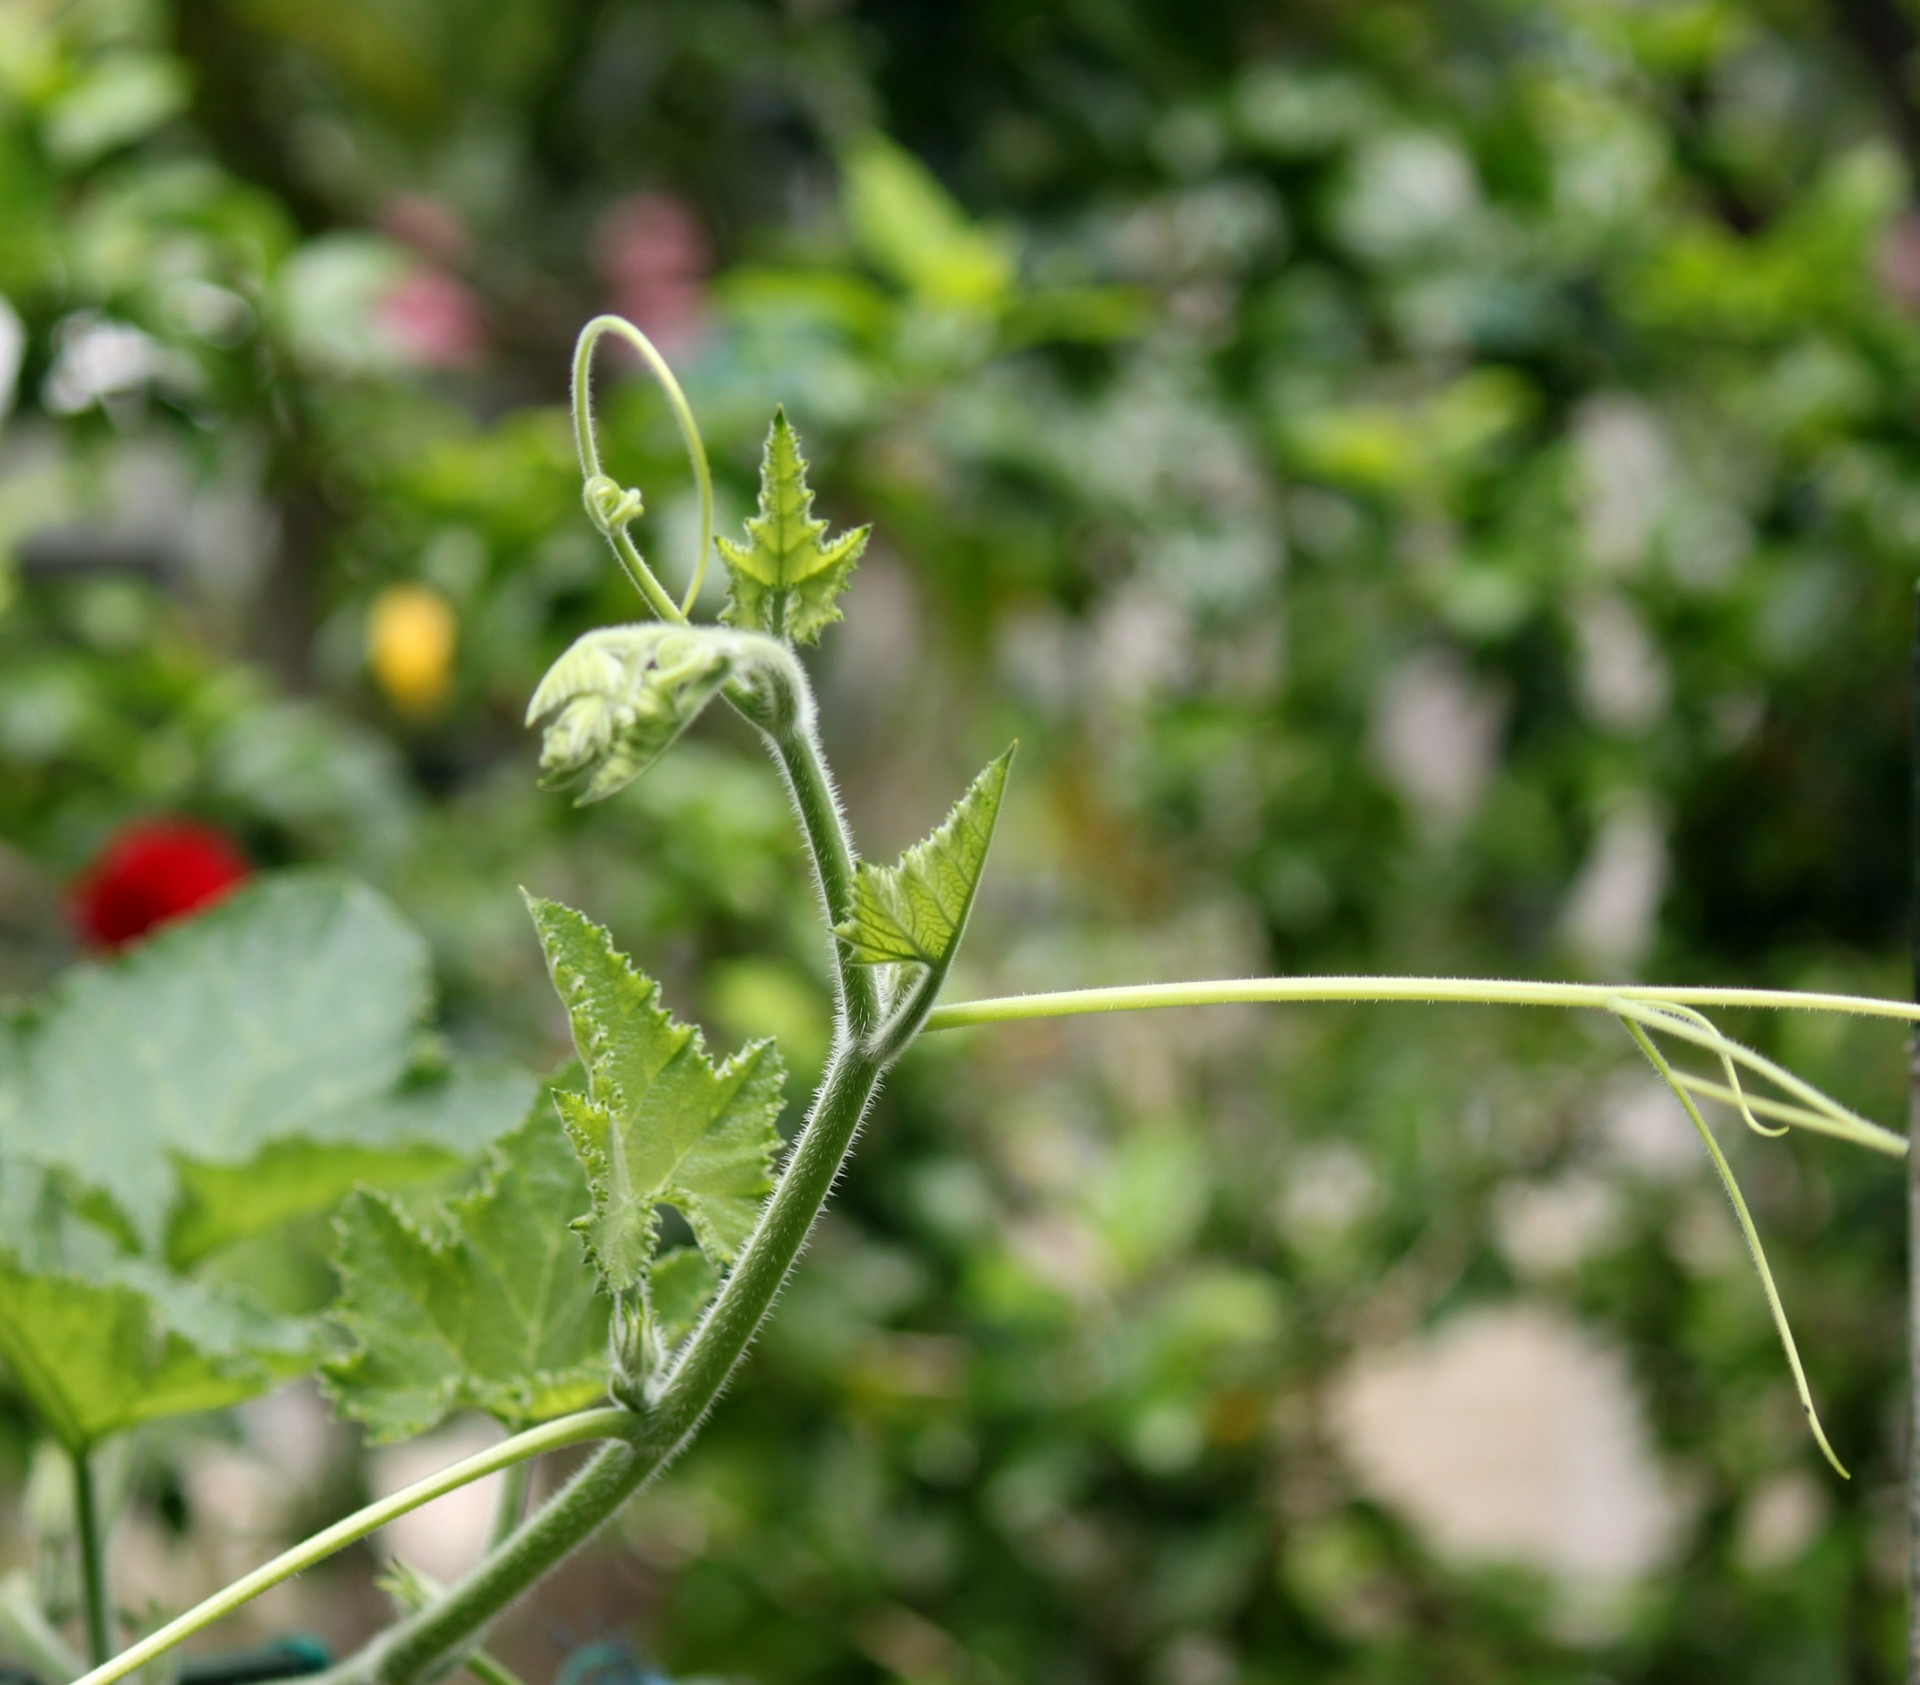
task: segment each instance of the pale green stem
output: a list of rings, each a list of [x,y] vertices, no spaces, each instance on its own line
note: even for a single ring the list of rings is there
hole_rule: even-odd
[[[1823,1114],[1789,1103],[1747,1094],[1744,1089],[1737,1089],[1685,1072],[1676,1072],[1677,1080],[1694,1095],[1719,1102],[1742,1112],[1752,1127],[1751,1113],[1778,1119],[1784,1123],[1818,1131],[1828,1130],[1828,1123]],[[1787,1132],[1783,1130],[1758,1129],[1758,1133],[1771,1139]]]
[[[1818,1011],[1920,1022],[1920,1003],[1851,995],[1754,989],[1570,984],[1519,980],[1329,975],[1150,984],[1040,993],[957,1003],[937,1007],[924,1022],[926,1032],[1011,1022],[1113,1012],[1233,1004],[1335,1003],[1339,1002],[1512,1005],[1611,1010],[1609,1002]]]
[[[0,1579],[0,1654],[25,1665],[48,1681],[76,1678],[87,1666],[43,1616],[26,1571],[16,1570]]]
[[[497,1544],[510,1535],[520,1524],[524,1516],[533,1464],[522,1460],[503,1472],[489,1544]]]
[[[1688,1093],[1646,1031],[1634,1020],[1622,1017],[1621,1022],[1684,1107],[1706,1147],[1724,1189],[1732,1205],[1759,1277],[1812,1434],[1829,1464],[1845,1479],[1851,1478],[1831,1446],[1820,1423],[1801,1360],[1756,1227],[1731,1168],[1715,1138]]]
[[[485,1685],[524,1685],[518,1675],[485,1651],[476,1651],[467,1658],[466,1664],[467,1670]]]
[[[552,1450],[595,1440],[626,1440],[639,1426],[634,1415],[624,1409],[605,1408],[576,1413],[517,1435],[436,1473],[335,1523],[236,1581],[82,1677],[75,1685],[113,1685],[265,1592],[408,1513],[470,1483]]]
[[[1310,976],[1133,986],[1015,996],[941,1006],[928,1015],[923,1028],[930,1031],[1098,1013],[1229,1004],[1392,1003],[1505,1005],[1604,1010],[1706,1048],[1720,1057],[1738,1092],[1733,1062],[1744,1064],[1804,1103],[1808,1113],[1794,1122],[1894,1157],[1907,1153],[1906,1139],[1853,1113],[1779,1065],[1712,1028],[1690,1008],[1707,1005],[1832,1012],[1920,1021],[1920,1006],[1907,1002],[1838,994],[1765,990],[1593,985],[1504,980],[1354,976]],[[1743,1091],[1733,1101],[1758,1129]]]
[[[1632,1002],[1616,997],[1607,1006],[1614,1015],[1736,1060],[1791,1094],[1827,1121],[1807,1126],[1891,1156],[1904,1156],[1908,1148],[1905,1137],[1884,1129],[1855,1114],[1785,1068],[1710,1028],[1704,1030],[1653,1003]]]
[[[714,504],[712,480],[707,454],[691,406],[666,360],[642,331],[619,316],[601,315],[586,323],[577,342],[573,369],[572,406],[576,444],[583,480],[590,481],[602,473],[593,420],[591,392],[591,367],[594,350],[602,336],[612,332],[626,341],[641,357],[664,392],[682,436],[695,479],[700,509],[699,548],[682,601],[675,606],[621,528],[608,533],[623,566],[661,619],[683,623],[699,594],[713,547]]]
[[[107,1574],[106,1547],[97,1489],[89,1454],[82,1449],[70,1452],[74,1476],[75,1535],[79,1558],[90,1659],[96,1669],[113,1654],[112,1610]]]
[[[1781,1138],[1790,1132],[1786,1127],[1770,1128],[1760,1122],[1740,1080],[1737,1063],[1730,1047],[1719,1048],[1719,1058],[1726,1081],[1727,1103],[1735,1107],[1751,1131],[1766,1138]],[[1663,1002],[1660,1009],[1681,1017],[1717,1039],[1722,1039],[1718,1030],[1705,1015],[1689,1007],[1670,1002]],[[1702,1091],[1696,1083],[1688,1083],[1697,1093]],[[1806,1127],[1819,1128],[1819,1123],[1807,1123]]]

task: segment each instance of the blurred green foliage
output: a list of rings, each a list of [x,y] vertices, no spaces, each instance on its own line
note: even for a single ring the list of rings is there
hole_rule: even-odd
[[[925,830],[969,772],[1017,732],[1022,756],[956,993],[1280,970],[1622,974],[1896,993],[1905,985],[1906,666],[1920,506],[1920,218],[1913,210],[1912,30],[1898,0],[1304,4],[463,0],[21,0],[0,25],[0,893],[0,987],[37,986],[68,957],[59,890],[126,819],[173,810],[227,824],[261,863],[334,862],[373,878],[429,932],[458,1043],[547,1061],[564,1037],[514,885],[586,907],[726,1039],[775,1033],[803,1079],[823,1054],[824,975],[782,798],[745,735],[721,725],[589,816],[535,792],[524,698],[571,637],[634,608],[580,509],[563,400],[568,345],[590,313],[624,309],[674,354],[716,454],[726,531],[751,507],[758,444],[777,400],[805,435],[822,514],[876,535],[818,660],[827,738],[876,859]],[[1785,1555],[1754,1549],[1757,1507],[1787,1471],[1815,1469],[1762,1301],[1699,1172],[1619,1147],[1636,1065],[1613,1027],[1494,1013],[1319,1009],[966,1034],[913,1055],[780,1314],[695,1453],[630,1518],[646,1595],[604,1616],[669,1668],[756,1681],[1632,1681],[1894,1679],[1900,1664],[1901,1203],[1897,1175],[1822,1144],[1733,1140],[1851,1487],[1819,1486],[1815,1521]],[[1329,1424],[1347,1365],[1475,1304],[1556,1305],[1627,1355],[1678,1503],[1666,1566],[1600,1619],[1538,1562],[1476,1567],[1378,1498]],[[697,524],[670,418],[648,388],[602,376],[609,472],[647,491],[642,546],[682,579]],[[1884,1120],[1901,1102],[1890,1031],[1758,1021],[1733,1027]],[[452,612],[451,665],[396,689],[368,643],[383,592],[424,585]],[[1511,1214],[1577,1186],[1611,1218],[1544,1260]]]

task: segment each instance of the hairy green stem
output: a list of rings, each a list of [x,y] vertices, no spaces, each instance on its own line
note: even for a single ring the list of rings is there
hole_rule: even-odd
[[[330,1685],[405,1685],[439,1678],[461,1664],[486,1626],[508,1605],[596,1532],[693,1437],[763,1322],[830,1194],[887,1065],[867,1045],[878,1016],[878,994],[871,971],[854,963],[847,943],[830,938],[840,1007],[829,1061],[807,1119],[758,1222],[710,1308],[673,1363],[635,1441],[606,1447],[554,1498],[431,1607],[407,1618],[330,1675]],[[850,917],[856,856],[814,726],[813,711],[803,675],[788,730],[762,730],[787,782],[830,927]]]
[[[927,1032],[1001,1023],[1090,1014],[1209,1005],[1305,1003],[1389,1003],[1517,1005],[1610,1010],[1609,1002],[1818,1011],[1920,1022],[1920,1003],[1843,994],[1732,988],[1596,985],[1515,980],[1332,975],[1225,980],[1125,986],[1040,993],[950,1004],[936,1008],[924,1023]]]
[[[524,1685],[519,1676],[495,1658],[483,1652],[476,1652],[468,1657],[466,1663],[467,1670],[483,1685]]]
[[[113,1627],[106,1558],[106,1543],[102,1529],[98,1492],[89,1453],[82,1450],[71,1451],[74,1482],[75,1533],[80,1566],[90,1662],[98,1669],[113,1654]]]
[[[624,1441],[638,1429],[636,1417],[624,1408],[603,1408],[576,1413],[514,1436],[352,1514],[249,1573],[84,1676],[75,1685],[113,1685],[268,1590],[374,1532],[403,1515],[472,1482],[552,1450],[595,1440]]]
[[[590,367],[599,340],[610,332],[625,340],[641,357],[664,392],[682,436],[695,479],[700,509],[699,547],[681,603],[674,604],[619,524],[606,531],[624,570],[662,620],[683,623],[699,593],[713,546],[713,486],[708,458],[692,409],[674,374],[651,340],[631,323],[615,315],[602,315],[588,322],[578,338],[573,365],[572,406],[576,446],[584,482],[593,482],[602,473],[593,420]]]
[[[800,729],[782,736],[767,734],[769,747],[785,779],[809,852],[825,916],[831,929],[852,917],[856,856],[816,731],[809,717]],[[839,936],[831,936],[839,1009],[852,1042],[864,1043],[878,1026],[880,1003],[874,969],[854,963],[850,946]]]
[[[879,1066],[844,1048],[828,1067],[809,1117],[760,1221],[704,1319],[689,1340],[634,1440],[603,1448],[563,1490],[435,1604],[403,1621],[326,1677],[325,1685],[397,1685],[437,1679],[462,1664],[470,1648],[497,1615],[599,1529],[691,1439],[759,1328],[828,1196],[881,1076]]]

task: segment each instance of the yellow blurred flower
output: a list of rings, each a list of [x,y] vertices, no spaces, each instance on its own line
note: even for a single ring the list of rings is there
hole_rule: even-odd
[[[399,711],[422,717],[440,709],[451,687],[453,661],[458,639],[458,622],[452,606],[442,594],[428,586],[409,584],[390,587],[376,596],[369,613],[367,641],[369,667],[377,686]]]

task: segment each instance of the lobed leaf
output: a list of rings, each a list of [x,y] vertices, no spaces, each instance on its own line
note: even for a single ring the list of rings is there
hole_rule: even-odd
[[[914,964],[940,969],[950,961],[964,932],[990,846],[1014,749],[1010,747],[978,776],[937,831],[909,850],[894,867],[876,867],[864,862],[856,870],[852,916],[835,930],[850,945],[856,962],[869,965]]]
[[[108,1196],[147,1251],[158,1251],[176,1199],[175,1158],[211,1165],[247,1164],[272,1142],[293,1138],[365,1140],[368,1112],[406,1071],[429,987],[425,945],[384,899],[361,886],[324,876],[288,875],[254,885],[206,914],[159,933],[116,962],[79,966],[9,1038],[12,1050],[0,1059],[0,1155],[56,1168]]]
[[[729,599],[721,618],[729,625],[803,643],[815,642],[825,626],[842,618],[837,602],[868,539],[870,528],[862,526],[823,543],[828,523],[812,515],[812,493],[806,481],[807,464],[783,408],[776,412],[763,450],[758,513],[745,523],[746,543],[715,540],[730,573]]]
[[[751,1231],[770,1183],[785,1072],[771,1042],[757,1041],[716,1067],[698,1029],[677,1023],[660,1004],[658,985],[635,969],[600,926],[561,904],[527,896],[553,981],[568,1012],[575,1044],[587,1076],[587,1094],[559,1093],[555,1102],[585,1170],[593,1208],[580,1227],[610,1291],[629,1293],[645,1279],[658,1241],[657,1207],[670,1204],[686,1218],[702,1249],[715,1264],[729,1263]]]
[[[457,1408],[481,1408],[513,1431],[588,1405],[606,1391],[608,1304],[570,1224],[588,1205],[582,1171],[543,1095],[522,1125],[495,1148],[482,1183],[426,1221],[416,1219],[391,1197],[362,1192],[349,1199],[335,1222],[341,1295],[332,1313],[356,1348],[325,1370],[325,1387],[340,1413],[364,1424],[379,1441],[424,1433]]]

